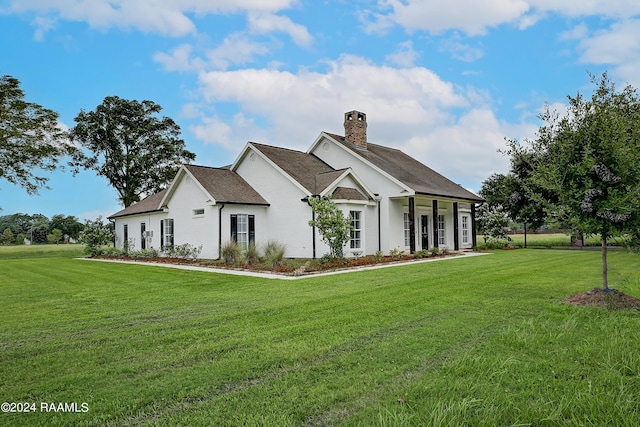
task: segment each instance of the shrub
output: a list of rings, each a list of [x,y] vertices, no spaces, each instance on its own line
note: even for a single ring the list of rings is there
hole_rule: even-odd
[[[102,254],[102,246],[103,246],[111,242],[114,236],[113,226],[109,223],[103,223],[101,215],[94,221],[86,220],[84,229],[79,233],[79,241],[85,245],[84,251],[91,256],[96,256]]]
[[[430,250],[431,256],[437,256],[440,252],[439,248],[437,247],[432,247]]]
[[[425,249],[421,249],[423,250],[417,251],[414,254],[414,258],[418,259],[425,258],[429,255],[429,251]]]
[[[202,245],[196,247],[190,244],[186,243],[185,244],[173,246],[174,256],[178,258],[187,259],[193,259],[193,260],[197,259],[200,254],[202,250]]]
[[[25,239],[25,235],[21,233],[19,233],[16,238],[15,241],[16,244],[19,245],[24,245]]]
[[[254,243],[250,243],[244,253],[244,263],[247,265],[253,265],[258,263],[259,261],[259,256],[257,248],[255,244]]]
[[[404,250],[400,250],[399,248],[394,248],[389,251],[390,256],[395,257],[400,257],[404,252]]]
[[[231,240],[226,242],[222,245],[221,252],[221,256],[224,260],[227,265],[232,265],[236,263],[240,257],[241,253],[240,249],[235,241]]]
[[[123,251],[119,249],[112,246],[107,246],[101,248],[99,255],[106,256],[120,257],[125,255]]]
[[[123,242],[123,249],[122,249],[125,254],[129,253],[130,249],[134,247],[135,247],[135,239],[133,238],[129,238],[129,239]]]
[[[264,249],[264,259],[267,264],[274,268],[275,268],[281,265],[286,251],[286,245],[273,241],[266,242]]]
[[[155,249],[151,248],[152,249],[145,249],[137,251],[130,251],[126,254],[130,257],[134,259],[136,259],[155,258],[159,256],[159,252]]]
[[[161,255],[165,257],[172,258],[176,257],[176,250],[175,245],[168,244],[170,245],[166,245],[162,246],[161,251]]]

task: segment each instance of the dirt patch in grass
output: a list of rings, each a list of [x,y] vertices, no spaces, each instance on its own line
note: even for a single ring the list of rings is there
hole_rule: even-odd
[[[583,293],[577,294],[563,300],[563,302],[576,306],[592,306],[604,308],[610,311],[621,310],[636,310],[640,311],[640,299],[623,293],[615,289],[610,289],[606,291],[599,288],[595,288]]]

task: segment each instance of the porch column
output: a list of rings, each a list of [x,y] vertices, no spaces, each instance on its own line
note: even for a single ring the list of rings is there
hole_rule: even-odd
[[[458,206],[458,202],[454,202],[453,205],[453,214],[454,242],[454,250],[457,251],[459,250],[459,227]]]
[[[471,226],[472,242],[472,246],[474,249],[477,247],[476,228],[476,207],[475,203],[471,202]]]
[[[415,251],[415,202],[413,197],[409,197],[408,202],[409,214],[408,212],[409,220],[409,232],[410,248],[410,252],[412,255]]]
[[[438,240],[438,201],[433,199],[432,204],[432,210],[433,232],[433,247],[439,247]]]

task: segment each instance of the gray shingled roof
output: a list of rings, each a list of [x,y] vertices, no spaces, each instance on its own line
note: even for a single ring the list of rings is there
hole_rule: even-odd
[[[469,191],[399,150],[374,144],[367,143],[367,150],[360,149],[340,135],[326,133],[341,144],[409,187],[419,194],[438,196],[480,202],[485,200]]]
[[[193,165],[183,165],[193,176],[218,203],[227,203],[261,205],[269,205],[269,203],[259,194],[241,177],[237,173],[225,168],[217,168]],[[109,218],[114,218],[158,211],[162,210],[161,203],[168,189],[165,189],[144,199],[143,200],[120,211],[110,216]]]
[[[168,189],[165,189],[146,198],[114,214],[108,217],[109,219],[131,215],[146,213],[162,210],[160,204],[166,193]]]
[[[330,184],[342,174],[345,170],[336,170],[315,156],[310,154],[294,150],[255,143],[250,143],[312,194],[319,194]]]
[[[337,200],[341,199],[344,200],[361,200],[365,201],[369,199],[361,193],[361,192],[354,188],[336,187],[331,196],[332,199]]]
[[[185,165],[185,168],[189,170],[194,177],[218,203],[231,203],[261,205],[268,205],[270,204],[237,173],[226,168],[216,168],[203,166],[189,165]]]

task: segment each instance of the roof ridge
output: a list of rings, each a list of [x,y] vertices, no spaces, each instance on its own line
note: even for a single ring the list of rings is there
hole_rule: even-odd
[[[189,164],[185,164],[182,166],[189,167],[194,167],[212,169],[221,170],[225,170],[228,168],[217,166],[219,167],[213,166],[201,165]]]
[[[290,151],[303,154],[308,154],[304,152],[299,150],[291,149],[293,148],[282,147],[266,144],[249,141],[249,143],[255,146],[260,146],[282,150]]]
[[[373,143],[367,141],[367,146],[371,146],[398,151],[402,152],[403,151],[397,148],[379,144]],[[357,148],[357,146],[352,142],[348,140],[347,140],[345,136],[329,132],[324,131],[323,133],[324,133],[331,136],[336,136],[340,138],[344,139],[345,142],[347,142],[353,146]]]

